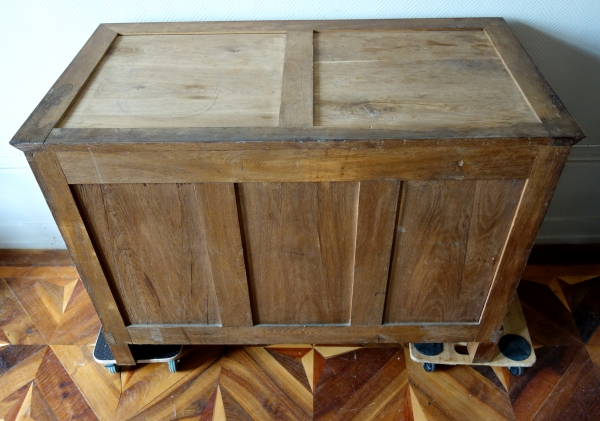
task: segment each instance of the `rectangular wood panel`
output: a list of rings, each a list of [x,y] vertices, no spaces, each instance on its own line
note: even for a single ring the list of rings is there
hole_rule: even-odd
[[[352,295],[352,304],[351,325],[378,325],[382,324],[384,307],[396,221],[399,191],[401,182],[360,182],[360,188],[354,273],[354,279]]]
[[[471,147],[436,145],[425,148],[418,145],[404,146],[402,141],[387,141],[366,148],[362,147],[347,149],[336,148],[247,150],[200,151],[196,150],[124,153],[99,151],[71,152],[56,152],[69,184],[137,183],[257,182],[350,181],[443,179],[460,179],[527,178],[535,158],[535,149],[531,147],[496,146],[492,147]]]
[[[138,127],[202,127],[277,126],[280,108],[285,40],[285,34],[209,34],[203,35],[158,35],[118,37],[81,95],[74,103],[58,126],[63,127]]]
[[[438,181],[407,181],[404,185],[388,291],[384,323],[425,322],[478,322],[502,253],[524,185],[524,180],[484,180]]]
[[[240,203],[244,231],[254,317],[257,324],[317,324],[348,323],[350,318],[350,301],[353,273],[359,183],[345,183],[245,183],[239,185]]]
[[[191,184],[119,184],[115,185],[74,185],[73,190],[95,243],[97,253],[104,266],[117,298],[121,302],[129,323],[185,323],[218,324],[220,320],[207,249],[208,238],[202,223],[196,198],[195,186]]]
[[[541,123],[507,70],[484,31],[354,31],[318,32],[315,37],[315,112],[314,125],[377,128],[401,127],[405,129],[422,130],[442,127],[451,130],[467,125],[473,127],[509,127],[519,123]]]

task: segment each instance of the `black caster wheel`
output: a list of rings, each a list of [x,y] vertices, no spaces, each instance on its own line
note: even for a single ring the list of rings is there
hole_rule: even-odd
[[[107,368],[111,374],[114,374],[120,371],[120,367],[116,364],[108,364],[104,367]]]
[[[169,361],[168,362],[169,370],[171,373],[175,373],[177,370],[177,360],[171,360]]]
[[[424,362],[423,364],[422,362],[423,369],[427,372],[434,372],[437,364],[433,363]]]
[[[519,376],[523,375],[524,371],[524,367],[509,367],[508,369],[510,373],[514,376]]]

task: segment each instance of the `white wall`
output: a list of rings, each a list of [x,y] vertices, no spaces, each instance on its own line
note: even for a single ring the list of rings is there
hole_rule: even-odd
[[[40,192],[22,154],[7,143],[95,29],[101,22],[132,22],[222,20],[396,18],[503,16],[589,138],[573,150],[537,242],[591,242],[600,243],[600,0],[495,0],[491,1],[455,0],[358,1],[348,0],[314,1],[222,0],[200,1],[135,1],[113,0],[82,1],[54,0],[1,0],[0,8],[0,248],[63,248],[64,244]]]

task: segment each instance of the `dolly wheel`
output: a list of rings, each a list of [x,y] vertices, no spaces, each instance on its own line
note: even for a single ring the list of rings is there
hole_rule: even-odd
[[[177,370],[177,360],[171,360],[169,361],[168,362],[169,370],[171,373],[175,373]]]
[[[119,372],[120,369],[118,365],[116,364],[109,364],[104,367],[107,368],[111,374],[115,374],[115,373]]]
[[[436,365],[435,363],[424,362],[423,364],[422,362],[423,369],[427,372],[431,372],[435,371]]]
[[[509,372],[513,375],[515,376],[519,376],[523,375],[524,371],[524,367],[509,367]]]

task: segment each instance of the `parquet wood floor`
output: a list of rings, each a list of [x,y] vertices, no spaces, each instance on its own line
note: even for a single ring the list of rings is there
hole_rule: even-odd
[[[600,265],[554,266],[528,266],[518,291],[537,355],[537,363],[521,377],[512,377],[506,369],[483,367],[442,367],[434,373],[427,373],[409,358],[407,349],[401,346],[372,348],[348,345],[334,347],[315,344],[250,347],[189,346],[185,348],[177,373],[170,374],[166,364],[144,364],[113,375],[93,360],[92,349],[100,324],[76,271],[67,259],[34,254],[28,259],[13,259],[13,265],[0,263],[0,419],[5,420],[187,420],[191,421],[284,420],[600,420]]]

